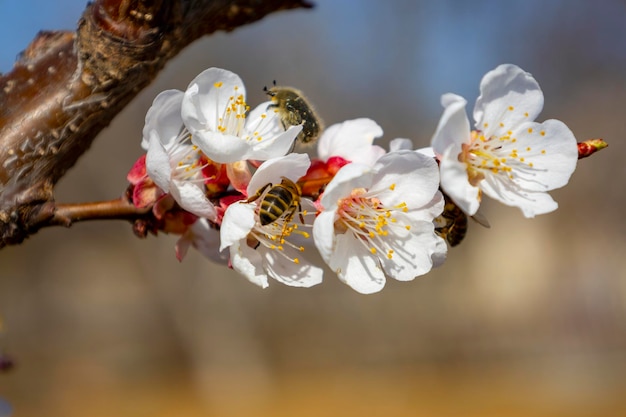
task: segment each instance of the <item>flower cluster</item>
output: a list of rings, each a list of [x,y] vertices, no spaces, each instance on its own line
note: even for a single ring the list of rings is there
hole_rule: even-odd
[[[474,111],[475,126],[473,130],[465,113],[466,100],[451,93],[441,97],[445,109],[432,140],[432,148],[413,150],[409,139],[393,139],[389,152],[374,143],[384,132],[374,121],[365,118],[346,121],[326,128],[317,142],[317,157],[293,152],[298,135],[307,126],[286,124],[283,110],[270,100],[250,109],[243,83],[235,73],[213,67],[198,75],[185,91],[169,90],[157,96],[146,116],[142,145],[148,153],[139,159],[128,175],[132,200],[137,207],[150,207],[157,222],[156,229],[181,235],[176,247],[178,259],[182,259],[191,245],[212,260],[226,264],[260,287],[268,287],[269,277],[290,286],[309,287],[321,283],[325,269],[330,269],[339,279],[360,293],[380,292],[388,278],[407,282],[443,263],[449,246],[458,243],[451,235],[459,235],[458,218],[476,217],[483,193],[505,204],[520,208],[526,217],[549,212],[558,207],[546,192],[565,185],[575,169],[579,151],[573,134],[561,121],[534,122],[543,105],[543,95],[533,77],[514,65],[501,65],[484,76]]]

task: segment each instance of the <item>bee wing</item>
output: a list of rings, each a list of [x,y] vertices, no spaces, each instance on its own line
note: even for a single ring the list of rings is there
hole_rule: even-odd
[[[472,216],[471,217],[473,220],[482,226],[486,228],[490,228],[490,226],[489,222],[485,216],[479,210]]]

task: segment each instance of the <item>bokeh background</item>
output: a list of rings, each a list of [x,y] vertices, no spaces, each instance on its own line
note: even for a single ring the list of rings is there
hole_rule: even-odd
[[[14,357],[17,365],[12,372],[0,375],[0,397],[13,405],[15,416],[226,416],[626,416],[626,231],[624,181],[626,177],[626,2],[615,0],[524,0],[340,1],[318,0],[315,10],[282,12],[228,34],[220,33],[193,44],[167,66],[152,86],[140,94],[113,122],[57,187],[59,202],[106,200],[120,195],[126,187],[125,174],[139,155],[143,118],[157,92],[171,88],[183,89],[196,74],[213,65],[237,72],[246,83],[251,105],[264,100],[262,88],[275,80],[304,90],[328,125],[355,117],[371,117],[385,129],[385,140],[407,136],[418,146],[427,146],[441,114],[439,95],[453,91],[475,101],[481,76],[500,63],[513,62],[533,74],[545,91],[545,109],[539,119],[557,118],[567,123],[579,140],[602,136],[610,148],[580,163],[568,187],[552,192],[560,210],[528,221],[518,210],[488,202],[483,206],[492,226],[490,231],[472,223],[465,243],[450,251],[446,265],[410,283],[389,282],[381,294],[358,295],[329,273],[321,286],[297,290],[274,282],[264,291],[224,268],[213,265],[193,251],[182,264],[174,259],[174,235],[138,240],[125,222],[97,222],[41,231],[22,245],[0,250],[0,315],[5,320],[0,348]],[[9,71],[15,58],[39,29],[73,29],[86,1],[0,0],[0,71]]]

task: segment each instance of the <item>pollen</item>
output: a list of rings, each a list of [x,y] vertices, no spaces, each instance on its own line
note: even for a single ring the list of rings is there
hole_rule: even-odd
[[[395,190],[396,184],[394,183],[395,184],[391,184],[389,188],[391,191]]]
[[[527,112],[525,112],[524,115],[525,117],[529,117],[529,113]]]
[[[546,132],[545,131],[541,131],[540,134],[541,136],[545,136],[546,134]]]
[[[500,127],[504,127],[504,123],[500,122],[499,125]]]
[[[527,151],[531,151],[531,147],[527,147],[526,150]]]
[[[541,153],[542,154],[546,154],[546,150],[542,150]]]
[[[514,107],[513,106],[509,106],[508,109],[509,111],[513,111],[514,109]]]
[[[215,82],[214,85],[215,88],[221,88],[223,86],[223,82]]]
[[[533,131],[532,127],[531,129],[530,127],[528,130],[528,133],[532,133]]]

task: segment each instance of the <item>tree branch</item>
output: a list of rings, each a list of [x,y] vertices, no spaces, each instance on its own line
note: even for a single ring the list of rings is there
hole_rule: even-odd
[[[89,147],[96,136],[130,101],[133,97],[153,80],[166,63],[186,46],[201,36],[220,30],[228,31],[260,19],[269,13],[284,9],[312,7],[306,0],[97,0],[87,6],[75,32],[40,32],[24,52],[10,73],[0,77],[0,229],[0,246],[19,243],[55,217],[56,208],[53,197],[53,189],[56,183]]]

